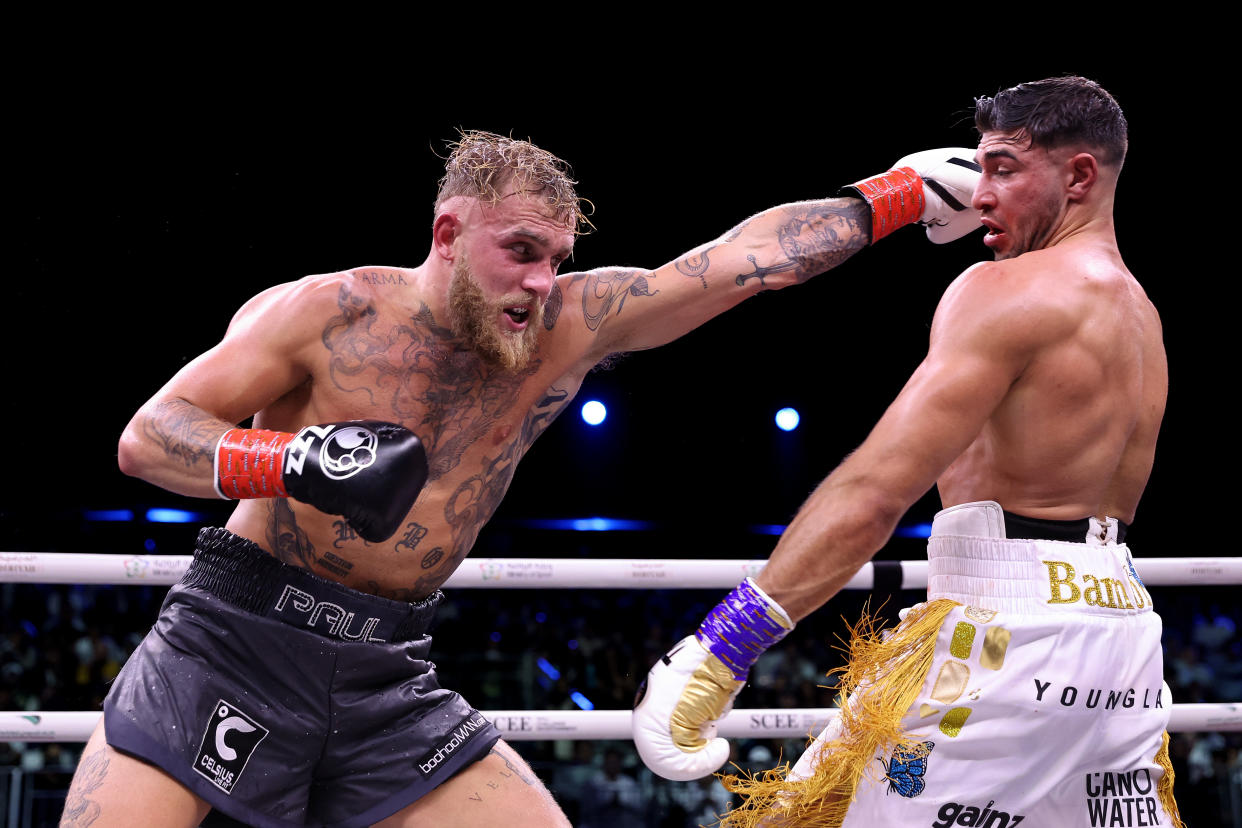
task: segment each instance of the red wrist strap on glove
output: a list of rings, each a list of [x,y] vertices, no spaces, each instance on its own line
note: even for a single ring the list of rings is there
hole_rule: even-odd
[[[910,167],[900,167],[874,177],[862,180],[851,185],[868,202],[872,212],[872,244],[901,227],[919,220],[925,208],[925,200],[922,178]]]
[[[217,493],[222,497],[230,499],[288,497],[282,478],[282,463],[285,447],[297,435],[290,433],[258,429],[233,428],[223,434],[216,448],[215,463],[215,481]]]

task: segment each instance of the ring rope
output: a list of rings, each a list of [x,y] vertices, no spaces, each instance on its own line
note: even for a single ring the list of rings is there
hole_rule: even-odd
[[[768,560],[478,558],[469,558],[443,585],[449,588],[597,588],[662,589],[731,588],[747,577],[755,577]],[[181,579],[190,563],[191,556],[66,553],[0,552],[0,582],[78,584],[172,585]],[[1136,568],[1147,586],[1214,585],[1242,584],[1242,557],[1135,559]],[[899,567],[901,589],[921,589],[927,586],[928,564],[926,560],[867,562],[844,587],[848,589],[873,589],[877,567]]]
[[[508,741],[567,740],[631,740],[631,710],[564,711],[560,710],[536,711],[502,710],[482,711]],[[783,709],[756,709],[734,709],[718,723],[718,735],[727,738],[805,738],[822,730],[838,712],[835,708]],[[30,712],[0,712],[0,741],[33,742],[86,742],[102,715],[98,712]],[[1242,703],[1186,703],[1172,705],[1167,730],[1171,732],[1242,731]]]
[[[729,588],[761,571],[767,560],[589,559],[479,558],[458,569],[444,584],[451,588]],[[180,580],[191,560],[190,556],[121,555],[90,553],[0,552],[0,582],[82,584],[170,585]],[[630,739],[630,711],[486,711],[507,740],[568,739]],[[735,710],[719,723],[719,734],[727,738],[800,738],[823,728],[836,711],[830,708],[796,710],[770,709]],[[99,720],[99,712],[5,712],[0,712],[0,741],[45,742],[85,742]],[[1153,586],[1220,584],[1242,584],[1242,558],[1146,558],[1134,562],[1146,584]],[[1170,712],[1169,732],[1242,731],[1242,703],[1174,704]],[[903,590],[927,587],[927,561],[880,562],[900,569]],[[868,562],[845,586],[850,589],[869,589],[874,587],[876,565]]]

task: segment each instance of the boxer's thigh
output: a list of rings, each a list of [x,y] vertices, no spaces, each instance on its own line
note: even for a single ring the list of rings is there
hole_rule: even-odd
[[[60,824],[61,828],[148,828],[173,828],[198,826],[209,810],[209,806],[162,770],[115,750],[106,743],[104,725],[102,719],[86,745],[71,784]]]
[[[482,759],[468,766],[424,796],[391,817],[377,824],[377,828],[412,828],[416,826],[442,824],[471,828],[490,828],[499,824],[511,828],[568,828],[570,823],[547,789],[521,757],[501,739]]]

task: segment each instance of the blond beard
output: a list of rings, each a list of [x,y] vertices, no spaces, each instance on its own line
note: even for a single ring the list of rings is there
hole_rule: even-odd
[[[538,329],[542,323],[543,307],[537,301],[531,304],[526,327],[519,332],[505,331],[500,328],[498,318],[505,307],[529,303],[532,297],[524,294],[502,298],[499,302],[489,302],[473,273],[465,254],[458,256],[454,262],[448,297],[449,322],[454,334],[462,339],[465,345],[490,365],[514,372],[526,367],[537,350]]]

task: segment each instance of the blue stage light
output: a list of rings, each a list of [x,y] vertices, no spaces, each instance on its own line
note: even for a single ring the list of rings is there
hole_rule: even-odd
[[[589,400],[582,405],[581,412],[582,419],[589,425],[596,426],[602,423],[605,419],[607,415],[607,410],[603,403],[596,400]]]
[[[133,521],[134,517],[133,511],[128,509],[108,509],[106,510],[86,510],[82,513],[87,521],[115,522]]]
[[[900,526],[894,534],[899,537],[914,538],[927,538],[931,536],[931,523],[919,523]]]
[[[185,510],[166,508],[153,508],[147,510],[145,517],[148,522],[159,523],[191,523],[201,521],[203,517],[197,513]]]
[[[775,419],[776,425],[784,431],[788,432],[796,429],[800,421],[800,416],[796,409],[789,407],[780,409],[776,414]]]

